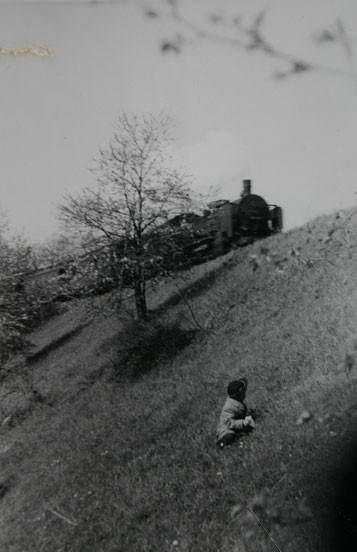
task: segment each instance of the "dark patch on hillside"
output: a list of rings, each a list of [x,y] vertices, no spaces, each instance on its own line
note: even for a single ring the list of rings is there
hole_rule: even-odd
[[[66,332],[59,337],[50,341],[50,342],[38,349],[29,352],[26,357],[26,360],[29,365],[47,356],[51,352],[59,347],[63,345],[67,342],[72,338],[80,333],[87,324],[83,324],[78,327],[70,330]]]
[[[170,326],[160,322],[143,322],[135,321],[126,326],[124,333],[120,338],[122,344],[118,352],[118,356],[120,356],[120,362],[114,369],[115,375],[115,379],[137,379],[154,368],[162,362],[169,360],[173,360],[181,351],[193,341],[198,331],[197,329],[186,329],[182,327],[177,323]]]

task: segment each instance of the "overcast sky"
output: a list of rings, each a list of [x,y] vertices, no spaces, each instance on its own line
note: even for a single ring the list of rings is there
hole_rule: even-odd
[[[240,195],[242,178],[252,178],[254,192],[284,208],[286,229],[300,225],[319,215],[355,205],[357,186],[356,132],[357,128],[357,79],[352,76],[357,48],[357,1],[351,0],[182,0],[178,4],[188,22],[228,37],[238,36],[231,17],[241,14],[240,24],[247,28],[257,14],[266,9],[262,30],[275,48],[332,71],[315,70],[280,79],[273,75],[289,70],[289,64],[258,52],[246,51],[219,40],[195,39],[191,29],[171,19],[167,0],[42,1],[0,2],[0,49],[17,49],[37,45],[50,47],[54,57],[0,55],[1,89],[0,169],[1,173],[0,206],[8,211],[13,230],[23,231],[30,240],[44,240],[57,231],[56,206],[64,193],[78,191],[93,180],[90,168],[99,148],[110,140],[118,114],[124,110],[130,113],[170,113],[177,123],[175,130],[175,157],[192,176],[193,187],[204,192],[211,186],[221,186],[220,198],[235,199]],[[335,33],[338,24],[344,32],[345,42],[333,40],[320,43],[315,40],[325,28]],[[180,52],[159,50],[163,41],[179,37]],[[206,24],[207,16],[212,16],[216,23]],[[230,28],[224,28],[220,21],[226,21]]]

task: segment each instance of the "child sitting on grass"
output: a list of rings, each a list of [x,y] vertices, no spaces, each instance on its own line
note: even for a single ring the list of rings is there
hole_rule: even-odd
[[[241,433],[255,428],[255,423],[251,416],[247,416],[247,408],[243,401],[244,401],[248,385],[248,380],[243,377],[238,380],[230,382],[227,389],[228,396],[222,409],[217,430],[217,445],[221,448],[231,444],[237,437]]]

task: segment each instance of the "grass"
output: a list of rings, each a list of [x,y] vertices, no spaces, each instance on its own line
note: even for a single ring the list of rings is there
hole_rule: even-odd
[[[151,293],[152,321],[143,327],[134,322],[96,316],[81,332],[30,365],[25,365],[4,384],[17,391],[21,383],[26,402],[9,405],[2,415],[0,454],[3,491],[0,501],[0,549],[11,552],[44,551],[112,551],[249,552],[272,551],[311,552],[344,550],[340,535],[353,533],[347,522],[346,501],[341,499],[344,478],[353,483],[349,465],[355,455],[356,387],[356,364],[357,290],[355,286],[357,217],[355,209],[337,216],[323,217],[299,229],[257,243],[192,270],[180,283],[169,283]],[[222,452],[215,447],[215,430],[229,380],[245,373],[249,380],[247,403],[257,411],[257,430]],[[296,424],[304,409],[312,415],[307,423]],[[50,331],[44,325],[42,337]]]

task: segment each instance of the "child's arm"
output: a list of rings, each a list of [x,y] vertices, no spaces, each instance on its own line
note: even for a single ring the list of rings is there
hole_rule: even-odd
[[[228,422],[228,428],[234,430],[243,430],[250,427],[254,429],[256,426],[254,421],[251,416],[247,416],[243,419],[239,419],[239,420],[234,419],[230,419]]]

